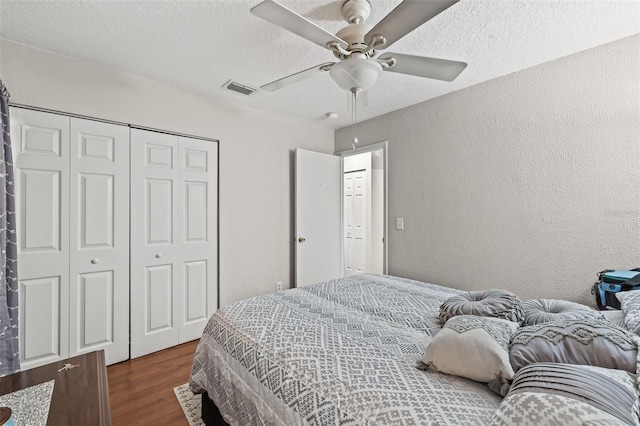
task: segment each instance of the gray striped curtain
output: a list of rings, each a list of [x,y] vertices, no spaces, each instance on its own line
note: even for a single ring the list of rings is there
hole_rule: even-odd
[[[9,93],[0,79],[0,108],[2,127],[2,138],[3,146],[0,152],[0,377],[19,371],[20,367],[19,359],[18,324],[19,313],[18,308],[18,293],[16,227],[13,166],[10,135],[9,102]]]

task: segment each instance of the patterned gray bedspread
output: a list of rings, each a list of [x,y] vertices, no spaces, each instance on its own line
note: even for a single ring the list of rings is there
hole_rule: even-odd
[[[486,425],[502,399],[485,385],[462,378],[419,370],[416,366],[430,339],[440,328],[438,309],[442,302],[459,291],[448,288],[395,277],[364,274],[240,301],[221,309],[209,320],[195,354],[190,387],[196,393],[207,392],[230,425],[272,424],[295,425]]]

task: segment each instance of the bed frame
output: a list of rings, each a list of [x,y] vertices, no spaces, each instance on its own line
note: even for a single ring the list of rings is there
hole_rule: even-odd
[[[202,393],[201,412],[201,416],[206,426],[230,426],[224,420],[218,408],[212,400],[208,397],[208,393]]]

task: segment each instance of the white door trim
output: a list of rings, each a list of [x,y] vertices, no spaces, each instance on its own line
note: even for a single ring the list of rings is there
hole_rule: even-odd
[[[383,169],[384,177],[383,181],[384,215],[384,228],[383,233],[384,239],[383,248],[384,246],[383,261],[383,273],[388,274],[388,141],[381,142],[360,146],[354,149],[350,149],[336,152],[334,154],[340,157],[345,157],[379,150],[383,150]],[[341,184],[341,213],[344,208],[343,202],[344,200],[344,189]],[[341,216],[341,229],[344,229],[344,218],[342,213]],[[344,260],[341,255],[341,270],[344,270]],[[341,160],[341,175],[344,174],[343,162]],[[343,235],[341,239],[345,239]]]

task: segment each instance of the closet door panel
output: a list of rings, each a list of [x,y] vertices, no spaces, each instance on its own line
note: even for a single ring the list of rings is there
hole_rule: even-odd
[[[113,325],[114,315],[114,270],[79,274],[76,291],[78,295],[78,304],[79,308],[78,315],[79,322],[78,347],[84,349],[94,347],[98,345],[111,345],[114,341],[114,329]]]
[[[145,328],[145,333],[154,333],[173,329],[173,291],[174,287],[173,272],[173,265],[169,264],[167,265],[159,265],[146,268],[145,293],[147,299],[145,303],[148,307]]]
[[[178,189],[177,136],[136,129],[131,130],[131,337],[131,358],[137,357],[178,344],[178,322],[182,283],[179,269],[175,267],[181,255],[178,221],[179,208],[177,195]]]
[[[21,228],[19,243],[23,252],[41,253],[45,252],[60,253],[62,249],[61,243],[62,239],[60,223],[61,203],[62,194],[61,171],[34,169],[21,169],[18,173],[18,178],[20,182],[20,203],[18,207],[21,223],[30,225]]]
[[[70,220],[70,269],[72,285],[70,295],[71,312],[70,319],[70,355],[72,356],[104,348],[107,364],[112,364],[129,358],[129,153],[129,129],[125,126],[80,119],[72,118],[70,142],[70,185],[71,197]]]
[[[199,338],[208,319],[217,309],[217,162],[218,146],[215,142],[179,137],[180,195],[182,209],[180,233],[182,237],[181,264],[183,285],[182,290],[182,301],[180,321],[180,343]]]
[[[60,276],[34,279],[19,280],[20,290],[20,346],[21,358],[25,361],[22,370],[56,361],[66,357],[66,340],[61,332],[61,321],[63,314],[60,309],[61,305],[61,287]]]
[[[187,324],[208,320],[207,300],[209,291],[208,286],[208,263],[205,259],[200,261],[184,262],[184,286],[185,298],[184,323]]]
[[[174,241],[174,210],[173,206],[174,202],[174,191],[175,181],[172,179],[161,179],[147,178],[145,187],[146,193],[144,210],[146,223],[145,242],[147,246],[152,246],[171,245]]]
[[[69,158],[68,142],[69,134],[69,117],[17,108],[11,108],[11,132],[15,171],[18,247],[18,263],[20,310],[20,346],[21,366],[23,370],[68,358],[69,296],[69,191],[68,180]]]

